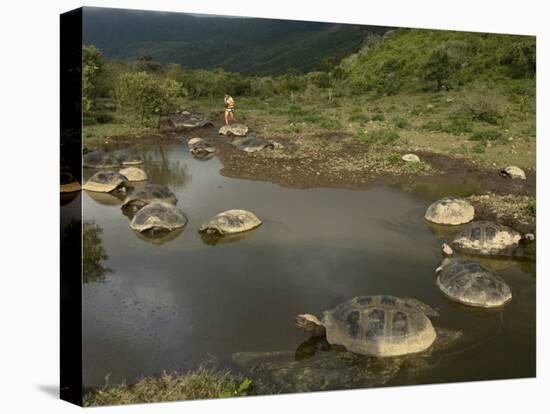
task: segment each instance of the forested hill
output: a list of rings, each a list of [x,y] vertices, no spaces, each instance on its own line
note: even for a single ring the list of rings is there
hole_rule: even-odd
[[[359,50],[367,34],[384,33],[387,29],[382,27],[250,18],[231,18],[173,13],[95,8],[86,7],[84,13],[84,44],[98,46],[106,58],[133,59],[147,56],[161,63],[179,63],[185,68],[222,68],[227,71],[259,75],[281,74],[292,68],[300,72],[322,69],[329,58],[338,60]]]

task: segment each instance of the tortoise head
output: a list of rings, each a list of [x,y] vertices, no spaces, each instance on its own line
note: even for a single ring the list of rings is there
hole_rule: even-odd
[[[295,321],[296,326],[312,334],[312,336],[321,336],[325,334],[325,328],[316,316],[309,314],[300,314],[296,316]]]
[[[200,233],[204,233],[208,235],[215,236],[220,236],[224,235],[224,233],[215,223],[209,222],[205,223],[200,226],[199,231]]]
[[[436,275],[440,273],[451,261],[451,257],[449,256],[444,258],[441,264],[437,269],[436,267],[435,273]]]

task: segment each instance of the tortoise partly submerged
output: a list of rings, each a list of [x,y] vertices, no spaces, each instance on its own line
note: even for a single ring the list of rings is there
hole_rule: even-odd
[[[117,190],[125,192],[128,186],[128,184],[125,176],[115,171],[100,171],[95,174],[87,181],[83,187],[86,191],[103,192],[111,192]]]
[[[135,167],[127,167],[122,169],[118,172],[124,176],[125,176],[128,181],[134,181],[134,182],[147,180],[148,178],[147,174],[142,169]]]
[[[476,221],[465,227],[454,239],[451,243],[451,246],[460,252],[478,255],[497,255],[506,256],[513,255],[518,248],[523,238],[520,233],[507,226],[486,221]]]
[[[86,153],[83,159],[83,166],[86,168],[95,168],[99,169],[106,168],[116,168],[120,166],[120,162],[117,158],[110,154],[102,151],[94,151]]]
[[[118,157],[118,159],[122,164],[123,165],[127,166],[128,165],[139,165],[143,163],[143,159],[139,155],[130,153],[124,153]]]
[[[135,215],[130,223],[131,228],[141,233],[147,232],[152,235],[166,231],[172,231],[185,226],[188,220],[183,211],[171,203],[156,201],[145,206]]]
[[[429,206],[425,214],[425,219],[430,222],[438,224],[449,225],[458,225],[467,223],[473,220],[475,212],[474,208],[470,202],[462,198],[454,196],[449,196],[435,202]]]
[[[189,140],[188,145],[189,150],[192,155],[199,158],[203,158],[208,156],[216,152],[216,148],[204,139],[195,137]]]
[[[313,315],[307,314],[297,315],[296,320],[296,325],[317,336],[326,335],[327,341],[331,344],[344,346],[347,350],[359,354],[378,357],[388,357],[420,352],[431,346],[437,336],[433,326],[425,312],[435,315],[435,311],[415,299],[403,299],[392,296],[380,295],[376,296],[362,296],[354,298],[342,303],[332,310],[325,312],[321,322]]]
[[[436,283],[444,295],[454,301],[470,306],[488,308],[500,307],[512,299],[512,294],[509,287],[504,280],[494,273],[475,262],[464,259],[446,257],[443,261],[440,267],[436,269],[437,278]]]
[[[221,236],[229,234],[233,234],[251,230],[262,224],[261,220],[254,214],[246,210],[234,209],[222,212],[202,224],[199,229],[199,232],[204,232],[208,234],[216,234]]]
[[[137,210],[152,202],[158,201],[167,202],[174,205],[176,204],[178,200],[172,191],[167,186],[156,184],[149,184],[135,191],[127,197],[121,208]]]

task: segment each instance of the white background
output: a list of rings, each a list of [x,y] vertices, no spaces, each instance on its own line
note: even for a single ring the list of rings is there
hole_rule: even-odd
[[[76,412],[79,408],[58,400],[58,302],[59,298],[58,197],[59,17],[60,13],[83,5],[80,1],[59,0],[55,2],[12,1],[4,3],[0,14],[0,106],[0,356],[0,411],[6,413],[63,413]],[[373,413],[376,409],[383,412],[464,413],[548,412],[550,392],[548,334],[548,259],[546,255],[548,220],[548,191],[543,191],[549,179],[547,166],[541,161],[549,156],[543,121],[548,125],[548,76],[549,14],[542,1],[472,1],[468,0],[440,1],[318,1],[173,0],[89,1],[85,5],[149,9],[368,24],[530,34],[538,35],[538,134],[538,293],[538,379],[437,385],[237,399],[218,401],[199,401],[91,409],[117,413],[171,413],[184,411],[194,413],[222,411],[229,413],[298,411],[339,412],[346,410]]]

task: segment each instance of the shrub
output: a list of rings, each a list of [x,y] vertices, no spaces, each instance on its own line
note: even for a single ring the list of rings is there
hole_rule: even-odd
[[[472,131],[472,125],[468,120],[464,119],[456,118],[458,119],[453,119],[447,124],[442,126],[441,131],[449,133],[459,135],[463,133],[467,133]]]
[[[536,70],[536,45],[533,37],[524,41],[512,43],[504,55],[501,59],[501,63],[507,66],[508,71],[511,77],[516,78],[531,78],[535,76]]]
[[[533,217],[536,217],[536,204],[534,201],[530,201],[526,207],[527,213],[529,215]]]
[[[401,154],[397,153],[391,153],[387,155],[387,160],[392,163],[400,162],[401,160]]]
[[[376,143],[386,145],[394,142],[399,139],[399,134],[395,131],[391,129],[381,129],[379,130],[374,130],[369,132],[366,137],[368,142],[372,143]]]
[[[431,120],[422,124],[421,127],[424,130],[436,132],[438,132],[442,131],[443,127],[442,122],[438,120]]]
[[[477,154],[485,153],[485,151],[486,147],[484,143],[480,142],[476,144],[472,149],[474,153],[479,153]]]
[[[410,125],[408,121],[404,118],[400,117],[394,117],[392,118],[392,122],[396,128],[406,128]]]
[[[484,130],[478,130],[472,133],[470,137],[470,140],[475,141],[496,141],[501,139],[502,137],[502,132],[496,129],[486,129]]]
[[[365,114],[361,113],[362,114],[355,114],[351,115],[348,119],[349,122],[353,122],[366,123],[369,121],[369,116]]]
[[[114,120],[114,116],[112,113],[108,112],[100,112],[95,114],[95,120],[100,124],[112,123]]]
[[[471,119],[484,122],[497,125],[502,119],[503,115],[502,103],[503,97],[493,91],[486,89],[482,89],[471,93],[465,98],[463,111],[471,117]]]

